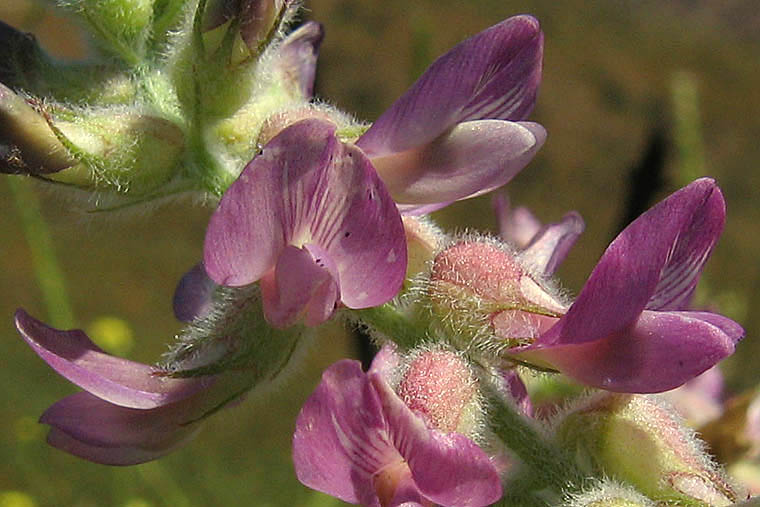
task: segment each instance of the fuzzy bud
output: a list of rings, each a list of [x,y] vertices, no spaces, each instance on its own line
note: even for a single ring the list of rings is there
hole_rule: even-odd
[[[233,42],[231,46],[230,63],[238,63],[252,55],[259,54],[268,41],[273,37],[285,13],[292,3],[292,0],[211,0],[207,2],[203,18],[202,30],[206,33],[205,38],[209,51],[213,51],[224,45],[224,39],[234,34]]]
[[[406,369],[396,389],[397,394],[413,412],[424,417],[432,427],[446,433],[456,432],[471,436],[477,428],[478,415],[481,411],[477,395],[477,384],[469,366],[459,354],[445,350],[425,350],[413,353]]]
[[[91,31],[96,37],[105,49],[129,60],[131,58],[124,48],[129,47],[134,53],[133,58],[143,53],[145,41],[150,33],[154,7],[154,0],[65,0],[59,2],[61,6],[71,10],[92,27]],[[133,65],[137,61],[128,61]]]
[[[54,125],[70,144],[69,149],[81,161],[77,165],[49,176],[52,180],[76,185],[88,189],[115,192],[129,191],[131,197],[141,197],[156,192],[173,177],[179,166],[184,150],[184,137],[181,130],[174,124],[161,118],[127,112],[95,114],[69,121],[55,121]]]
[[[444,250],[435,258],[431,275],[430,294],[435,310],[459,332],[467,331],[491,335],[520,344],[535,338],[540,332],[552,325],[565,309],[564,305],[520,262],[519,257],[505,246],[494,241],[481,239],[456,243]]]
[[[581,401],[558,419],[556,436],[562,445],[579,457],[579,461],[589,463],[596,471],[630,484],[655,501],[689,503],[696,501],[712,506],[730,505],[740,497],[722,472],[704,451],[702,443],[682,423],[678,416],[651,396],[599,393]]]

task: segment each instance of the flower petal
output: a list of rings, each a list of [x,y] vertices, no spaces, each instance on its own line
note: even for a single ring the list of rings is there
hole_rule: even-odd
[[[521,120],[527,117],[534,104],[541,75],[543,39],[537,20],[529,16],[517,16],[508,19],[466,40],[435,61],[409,90],[388,109],[356,143],[372,158],[408,150],[428,143],[458,123],[471,120],[490,119]]]
[[[628,226],[608,247],[570,309],[551,330],[538,340],[542,343],[580,343],[600,339],[621,331],[635,321],[643,310],[678,309],[682,301],[692,293],[702,268],[721,232],[725,216],[725,205],[720,190],[712,179],[702,178],[676,192],[646,212]]]
[[[197,424],[180,425],[175,406],[146,410],[121,407],[104,401],[86,392],[79,392],[61,400],[49,408],[41,418],[39,422],[53,426],[47,438],[49,444],[66,452],[97,463],[112,465],[132,465],[156,459],[167,454],[193,437],[201,426]]]
[[[300,93],[301,97],[309,99],[313,96],[313,92],[318,52],[324,36],[324,31],[322,25],[313,21],[308,21],[286,37],[279,49],[276,65],[282,77],[282,81],[289,84]]]
[[[369,374],[369,378],[379,398],[395,446],[407,462],[415,483],[424,497],[444,506],[485,506],[495,502],[503,495],[500,479],[496,470],[490,459],[480,447],[464,435],[454,432],[447,434],[427,427],[422,418],[415,415],[393,391],[384,379],[378,374]]]
[[[305,313],[305,325],[313,326],[323,323],[331,317],[340,298],[337,282],[324,264],[330,261],[329,256],[323,255],[321,259],[315,259],[306,248],[302,249],[287,245],[279,257],[275,269],[262,278],[261,285],[264,314],[268,322],[276,327],[283,328],[291,326]]]
[[[560,222],[549,224],[541,228],[522,252],[522,259],[533,266],[540,272],[548,276],[552,275],[560,264],[585,228],[585,224],[581,216],[576,212],[569,212],[562,218]]]
[[[208,277],[202,263],[198,263],[186,273],[183,276],[177,286],[173,298],[173,308],[175,316],[178,320],[185,322],[190,322],[195,319],[204,317],[212,310],[212,297],[215,291],[218,286]]]
[[[378,503],[373,483],[373,476],[386,466],[398,464],[403,460],[390,442],[378,399],[359,363],[352,360],[343,360],[334,364],[324,372],[320,384],[306,402],[298,416],[293,441],[293,460],[298,479],[306,486],[326,493],[348,502],[369,505]]]
[[[539,231],[542,225],[541,223],[528,208],[522,206],[511,210],[508,196],[505,191],[494,195],[492,202],[498,225],[500,237],[505,241],[509,242],[521,249],[525,248]]]
[[[739,325],[727,318],[704,312],[659,312],[645,310],[631,326],[596,341],[564,344],[534,345],[509,352],[519,359],[536,364],[548,365],[585,384],[611,391],[645,393],[666,391],[680,385],[702,373],[733,352],[736,344],[745,334]]]
[[[111,356],[102,351],[81,330],[62,331],[51,328],[31,317],[22,310],[17,310],[15,317],[15,324],[22,337],[43,360],[57,372],[68,380],[104,400],[117,405],[139,409],[147,409],[162,406],[185,399],[208,387],[212,380],[208,378],[178,379],[157,376],[155,371],[151,366]]]
[[[205,240],[204,261],[209,276],[218,283],[235,286],[250,284],[259,279],[274,266],[285,245],[315,245],[327,252],[337,269],[342,301],[352,309],[380,305],[395,296],[403,283],[406,267],[406,242],[400,214],[369,161],[359,149],[339,142],[335,136],[335,124],[310,118],[299,122],[285,129],[268,143],[260,154],[250,162],[237,181],[230,186],[211,219]]]
[[[396,202],[403,204],[428,204],[465,199],[485,193],[505,184],[521,170],[531,160],[546,139],[546,132],[540,125],[529,122],[511,122],[499,120],[482,120],[462,123],[432,142],[407,151],[380,158],[375,157],[372,161]]]

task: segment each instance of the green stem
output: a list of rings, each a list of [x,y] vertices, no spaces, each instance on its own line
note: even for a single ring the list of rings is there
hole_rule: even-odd
[[[65,329],[74,328],[74,317],[67,295],[64,278],[55,254],[52,238],[46,223],[41,213],[40,204],[36,193],[31,189],[26,181],[21,181],[21,177],[7,177],[21,220],[21,224],[31,252],[33,266],[50,322],[55,327]]]
[[[427,341],[427,334],[425,330],[429,328],[419,315],[415,313],[410,315],[390,303],[353,312],[359,322],[368,326],[374,331],[385,336],[404,349],[411,349]]]
[[[518,410],[491,386],[486,386],[484,391],[489,403],[489,425],[494,434],[512,451],[521,459],[524,465],[532,470],[534,476],[542,480],[537,485],[551,488],[559,494],[580,491],[587,476],[577,466],[570,456],[553,445],[540,429],[535,422],[521,415]]]

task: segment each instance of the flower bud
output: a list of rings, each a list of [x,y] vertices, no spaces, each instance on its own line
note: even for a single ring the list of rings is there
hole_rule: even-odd
[[[435,311],[443,316],[445,321],[450,322],[457,332],[492,335],[521,345],[533,338],[556,321],[556,317],[564,313],[565,307],[544,285],[542,281],[521,264],[519,257],[505,246],[493,241],[481,239],[456,243],[436,256],[432,269],[429,292]]]
[[[122,46],[126,46],[139,53],[142,53],[144,43],[150,31],[153,16],[154,0],[68,0],[60,3],[79,16],[91,26],[91,33],[108,49],[123,57],[127,55]],[[127,63],[134,64],[138,62],[131,61]]]
[[[469,367],[460,355],[448,350],[422,350],[412,354],[411,359],[396,388],[396,393],[412,411],[426,419],[431,427],[446,433],[455,432],[470,436],[476,432],[482,410],[477,395],[477,383]]]
[[[236,30],[235,39],[230,56],[230,63],[238,63],[253,55],[260,54],[266,44],[274,35],[287,10],[293,4],[292,0],[209,0],[204,13],[202,30],[206,33],[207,50],[212,52],[221,47],[225,38],[229,36],[229,30]]]
[[[21,97],[0,83],[0,172],[23,174],[44,174],[53,173],[74,165],[76,161],[67,151],[50,128],[46,119],[33,108]]]
[[[155,192],[174,175],[184,152],[184,136],[178,127],[165,119],[128,112],[117,114],[98,114],[73,121],[56,121],[54,125],[77,152],[81,162],[66,170],[50,175],[50,179],[91,189],[122,192],[128,189],[131,197],[141,197]]]
[[[702,445],[672,410],[659,403],[655,397],[639,395],[622,395],[604,392],[584,399],[558,419],[556,437],[562,445],[579,457],[579,462],[588,462],[597,472],[631,484],[652,500],[664,502],[690,502],[699,501],[712,506],[732,505],[740,496],[704,450]]]

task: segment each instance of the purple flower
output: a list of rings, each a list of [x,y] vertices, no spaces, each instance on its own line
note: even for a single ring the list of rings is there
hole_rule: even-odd
[[[575,301],[568,307],[547,288],[543,280],[522,264],[542,265],[555,255],[550,251],[541,252],[538,258],[522,258],[522,263],[510,252],[491,243],[459,243],[438,256],[433,274],[434,280],[466,289],[491,303],[491,324],[496,335],[510,345],[502,354],[507,358],[559,371],[588,385],[619,392],[658,392],[674,388],[695,377],[732,353],[745,331],[732,320],[717,314],[684,309],[696,286],[700,273],[722,230],[725,218],[725,205],[721,192],[713,180],[705,178],[696,181],[675,193],[645,213],[627,227],[609,246]]]
[[[287,327],[302,319],[307,325],[318,325],[331,317],[339,302],[351,308],[364,308],[385,303],[399,291],[404,279],[406,267],[406,247],[403,226],[399,212],[366,156],[358,148],[341,142],[336,138],[334,124],[315,119],[300,121],[286,128],[264,147],[261,154],[254,158],[224,195],[208,226],[204,250],[204,266],[211,279],[222,285],[241,287],[260,280],[264,313],[268,322],[277,327]]]
[[[394,201],[404,210],[427,211],[453,200],[471,197],[503,185],[530,160],[545,138],[544,129],[536,124],[510,121],[523,118],[533,107],[540,75],[543,38],[535,19],[525,16],[511,18],[467,40],[435,62],[421,78],[353,146],[337,140],[333,124],[315,118],[298,121],[282,128],[250,163],[225,194],[208,227],[204,252],[205,269],[212,280],[220,285],[243,286],[260,280],[265,317],[275,327],[287,327],[301,320],[308,325],[318,325],[331,317],[340,302],[350,308],[366,308],[387,302],[400,290],[404,277],[407,256],[402,223]],[[306,55],[296,67],[299,75],[313,68],[316,41],[320,33],[315,25],[309,32]],[[269,126],[284,124],[305,112],[277,117]],[[179,289],[179,301],[186,299]]]
[[[15,324],[22,337],[42,359],[58,373],[85,390],[61,399],[45,411],[39,422],[52,426],[47,440],[50,445],[90,461],[112,465],[132,465],[159,458],[185,443],[197,433],[204,418],[244,393],[251,383],[235,373],[182,379],[169,378],[161,375],[151,366],[111,356],[103,352],[81,330],[62,331],[51,328],[31,317],[22,310],[17,310]]]
[[[357,361],[344,360],[334,364],[323,374],[322,381],[303,407],[296,423],[293,448],[294,463],[298,479],[306,485],[348,502],[371,506],[424,505],[439,504],[445,506],[478,506],[491,504],[501,498],[502,488],[496,468],[484,451],[460,431],[467,426],[466,407],[475,401],[475,388],[468,369],[456,354],[443,351],[426,351],[414,358],[400,380],[395,392],[389,383],[397,367],[398,357],[386,346],[375,359],[368,373],[364,373]]]
[[[371,160],[392,195],[403,211],[421,213],[440,208],[450,202],[480,195],[505,184],[527,164],[545,140],[546,134],[541,125],[522,121],[533,108],[541,75],[543,35],[536,20],[529,16],[517,16],[508,19],[466,40],[434,62],[410,89],[398,100],[358,139],[357,144]]]

